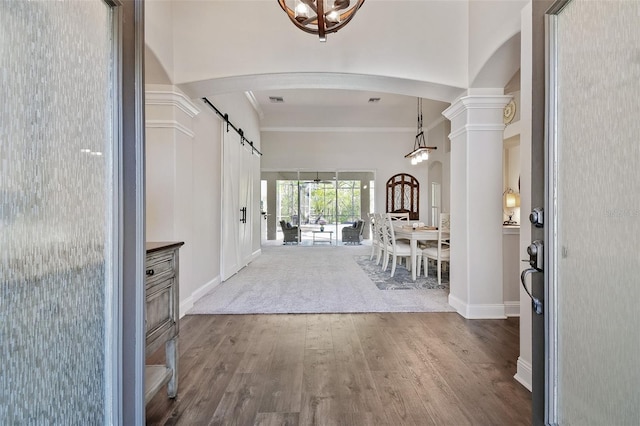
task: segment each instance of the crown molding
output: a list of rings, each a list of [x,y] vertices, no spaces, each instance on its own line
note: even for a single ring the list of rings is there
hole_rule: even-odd
[[[252,91],[247,91],[246,90],[245,95],[258,115],[260,119],[264,119],[264,112],[254,94]]]
[[[292,132],[309,133],[415,133],[416,129],[414,128],[398,127],[264,127],[260,128],[260,132],[279,132],[288,133]]]
[[[447,119],[452,120],[467,110],[480,109],[500,109],[502,110],[513,97],[510,95],[471,95],[460,98],[442,113]]]
[[[200,110],[191,100],[181,93],[173,91],[145,91],[145,105],[151,105],[172,106],[179,109],[192,118],[199,114]]]
[[[177,130],[183,133],[191,138],[194,138],[195,134],[193,131],[180,123],[174,120],[145,120],[145,128],[166,129],[172,129]]]

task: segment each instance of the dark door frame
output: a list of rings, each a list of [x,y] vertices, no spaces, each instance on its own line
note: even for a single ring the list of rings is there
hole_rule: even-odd
[[[545,181],[546,171],[545,150],[546,128],[546,34],[545,23],[546,13],[553,3],[553,0],[538,0],[532,2],[532,90],[531,97],[532,101],[531,132],[531,208],[540,207],[545,208],[546,194]],[[532,317],[532,425],[544,425],[546,421],[545,406],[546,384],[545,352],[546,344],[545,334],[546,326],[546,315],[537,315],[532,309],[529,313]],[[531,274],[531,285],[533,296],[544,302],[544,273]],[[539,240],[544,241],[545,237],[545,229],[531,226],[531,241]]]
[[[121,187],[117,189],[119,208],[118,226],[121,237],[121,245],[119,249],[119,261],[121,265],[120,298],[121,341],[115,343],[119,345],[122,367],[115,385],[119,387],[120,401],[120,418],[117,424],[140,425],[145,424],[144,387],[145,350],[144,327],[144,298],[145,224],[144,186],[145,165],[144,139],[145,135],[144,116],[144,0],[127,0],[121,2],[120,13],[122,48],[120,55],[121,102],[120,109],[122,145],[120,146],[119,157],[115,159],[120,164]]]

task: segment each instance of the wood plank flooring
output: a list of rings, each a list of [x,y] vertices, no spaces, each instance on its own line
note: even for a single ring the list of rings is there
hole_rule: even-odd
[[[518,319],[496,320],[467,320],[454,313],[375,313],[369,314],[250,315],[205,315],[187,316],[181,319],[179,345],[180,356],[178,397],[174,400],[168,399],[164,388],[146,406],[146,417],[148,425],[455,425],[527,425],[531,423],[531,394],[513,379],[519,350]],[[160,350],[149,361],[162,362],[163,354]]]

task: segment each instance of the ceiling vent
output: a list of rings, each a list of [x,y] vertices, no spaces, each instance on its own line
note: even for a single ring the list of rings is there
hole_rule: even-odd
[[[271,103],[284,103],[284,101],[283,97],[275,96],[270,96],[269,99]]]

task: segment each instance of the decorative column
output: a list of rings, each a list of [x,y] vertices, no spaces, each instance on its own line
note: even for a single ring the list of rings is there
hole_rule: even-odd
[[[268,174],[267,185],[267,214],[268,212],[267,221],[267,240],[274,240],[276,239],[278,223],[277,222],[277,183],[276,178],[272,174]]]
[[[370,239],[370,224],[368,218],[368,214],[370,210],[370,190],[369,186],[370,182],[368,178],[360,181],[361,195],[361,210],[360,215],[361,219],[365,221],[365,225],[363,233],[363,239]]]
[[[503,296],[502,206],[503,176],[503,108],[512,97],[499,94],[493,95],[484,90],[481,95],[470,91],[469,95],[459,98],[442,114],[451,121],[451,198],[450,202],[451,226],[451,255],[449,303],[463,316],[470,319],[491,318],[506,318]]]

